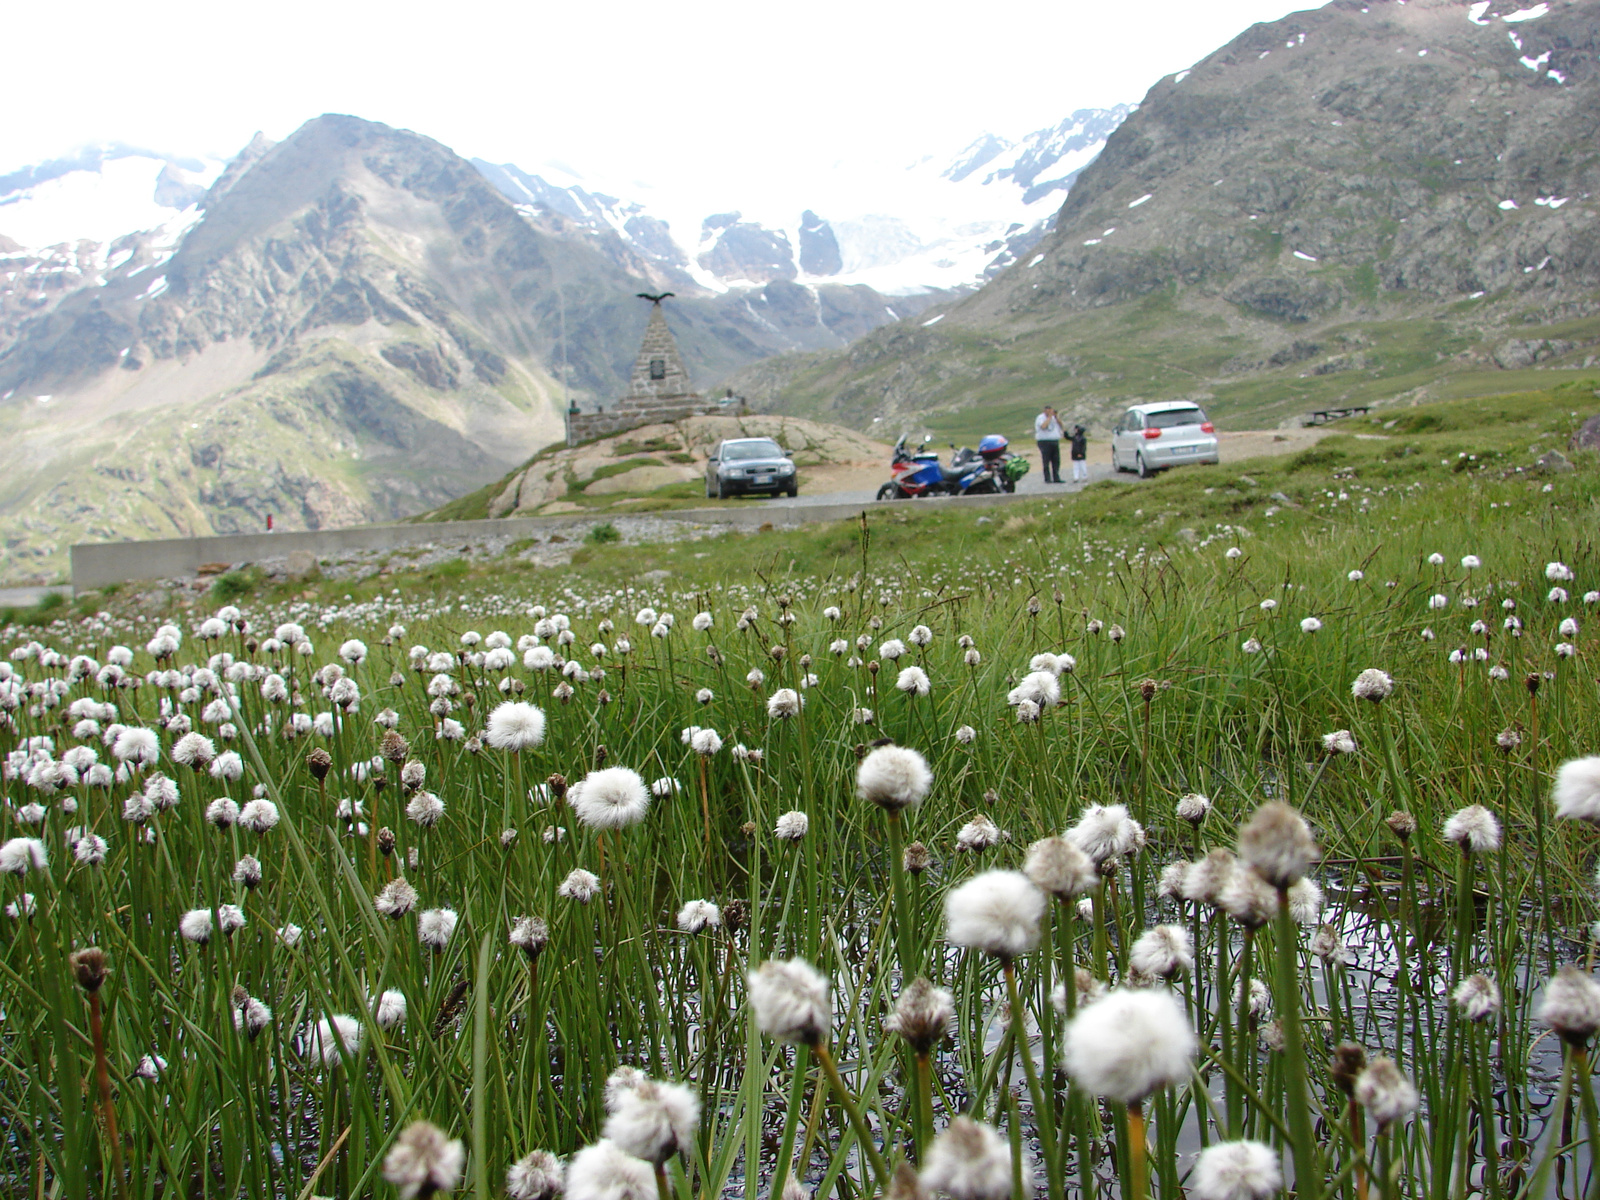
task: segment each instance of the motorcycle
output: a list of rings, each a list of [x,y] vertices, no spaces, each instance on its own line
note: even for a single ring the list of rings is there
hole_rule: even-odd
[[[992,494],[1014,491],[1016,482],[1027,469],[1027,461],[1009,453],[1007,440],[1002,435],[990,435],[981,440],[977,450],[951,447],[954,452],[949,467],[941,464],[937,452],[927,451],[928,437],[913,451],[906,447],[906,438],[903,434],[895,444],[891,465],[892,478],[878,490],[877,500],[907,499],[928,496]]]

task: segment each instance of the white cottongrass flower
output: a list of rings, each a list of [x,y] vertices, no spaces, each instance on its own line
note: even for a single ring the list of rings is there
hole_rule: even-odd
[[[278,809],[272,801],[262,798],[249,801],[240,810],[237,823],[241,828],[259,834],[264,834],[278,824],[280,817]]]
[[[1558,635],[1565,639],[1576,638],[1579,632],[1579,623],[1575,618],[1567,617],[1558,624]]]
[[[1261,806],[1239,834],[1238,855],[1274,887],[1286,888],[1300,879],[1320,856],[1320,852],[1305,821],[1296,810],[1280,802],[1270,802]]]
[[[555,1155],[543,1150],[536,1150],[518,1160],[506,1171],[506,1194],[509,1200],[552,1200],[565,1190],[565,1167]]]
[[[951,944],[1009,960],[1037,946],[1046,901],[1044,893],[1024,874],[1015,871],[995,870],[979,874],[947,894],[945,900],[946,940]]]
[[[714,621],[713,613],[706,611],[701,611],[694,616],[691,623],[693,629],[697,632],[704,632],[712,628]]]
[[[1013,1178],[1010,1144],[992,1127],[966,1116],[956,1116],[930,1145],[919,1179],[923,1187],[950,1196],[954,1200],[1005,1200],[1012,1195]],[[1022,1165],[1023,1195],[1032,1194],[1032,1172],[1026,1161]]]
[[[1087,1091],[1126,1104],[1139,1103],[1157,1090],[1188,1078],[1198,1043],[1180,1003],[1169,991],[1116,989],[1080,1012],[1065,1029],[1063,1060],[1069,1074]]]
[[[421,911],[418,920],[418,939],[422,945],[436,952],[442,952],[451,938],[458,924],[458,915],[454,910],[447,908],[437,908]]]
[[[717,754],[722,748],[723,740],[712,728],[702,728],[695,731],[689,740],[689,744],[694,753],[708,758]]]
[[[1551,588],[1547,594],[1546,598],[1549,603],[1562,604],[1567,602],[1569,598],[1569,594],[1565,588],[1558,586]]]
[[[893,662],[903,656],[906,652],[906,646],[901,640],[892,638],[880,642],[877,648],[879,657],[885,661]]]
[[[154,731],[141,727],[123,727],[118,733],[111,747],[113,755],[120,761],[146,765],[155,763],[159,758],[159,739]]]
[[[258,998],[247,996],[243,1003],[236,1006],[233,1015],[235,1029],[246,1033],[247,1037],[253,1039],[259,1035],[272,1021],[272,1009]]]
[[[1569,582],[1575,578],[1574,574],[1563,562],[1555,561],[1547,564],[1544,571],[1547,581],[1554,583]]]
[[[919,666],[908,666],[899,672],[895,684],[896,688],[909,696],[925,697],[931,692],[931,683],[925,671]]]
[[[1292,919],[1298,924],[1305,926],[1315,925],[1320,919],[1324,900],[1323,889],[1309,877],[1302,877],[1287,889],[1288,908]]]
[[[1428,604],[1429,609],[1435,611],[1442,610],[1448,607],[1449,601],[1448,595],[1442,594],[1434,594],[1429,597]]]
[[[1481,1022],[1500,1011],[1502,1000],[1500,990],[1492,979],[1482,974],[1473,974],[1464,979],[1453,992],[1452,999],[1467,1019],[1476,1022]]]
[[[1324,752],[1331,755],[1336,754],[1354,754],[1359,749],[1358,744],[1349,730],[1337,730],[1322,736]]]
[[[1263,1143],[1250,1140],[1214,1143],[1202,1151],[1189,1178],[1189,1194],[1192,1200],[1268,1200],[1279,1192],[1283,1184],[1279,1153]]]
[[[1460,561],[1461,567],[1466,570],[1475,570],[1481,567],[1481,561],[1478,556],[1469,554],[1462,557]]]
[[[945,1036],[954,1018],[955,1010],[953,993],[933,985],[925,978],[919,976],[904,988],[897,999],[894,1008],[884,1022],[884,1031],[900,1035],[920,1054],[926,1054],[931,1047]]]
[[[933,782],[933,776],[923,756],[915,750],[894,745],[876,747],[863,758],[857,769],[857,794],[859,798],[876,804],[888,811],[895,812],[918,805],[927,797]]]
[[[1209,797],[1199,793],[1189,793],[1179,797],[1175,807],[1176,816],[1192,825],[1199,825],[1212,809],[1212,802]]]
[[[962,725],[955,730],[953,735],[958,744],[965,745],[970,745],[975,741],[977,734],[975,728],[969,725]]]
[[[1260,653],[1263,647],[1261,642],[1256,637],[1250,637],[1241,644],[1241,650],[1245,653],[1251,655]]]
[[[1229,560],[1236,560],[1242,557],[1242,550],[1237,546],[1228,548],[1225,552],[1224,557]]]
[[[1318,618],[1309,615],[1300,622],[1301,631],[1308,634],[1316,632],[1323,628],[1323,622]]]
[[[638,772],[622,767],[610,767],[591,772],[569,790],[568,801],[579,821],[592,828],[603,830],[624,828],[638,823],[644,819],[649,807],[650,795]]]
[[[816,1045],[826,1037],[831,1027],[832,998],[829,980],[802,958],[786,960],[769,959],[747,974],[748,996],[757,1026],[763,1032],[779,1041]]]
[[[198,733],[190,732],[179,738],[172,748],[171,755],[174,762],[199,769],[205,768],[212,762],[216,755],[215,745],[210,738]]]
[[[956,842],[959,851],[976,852],[992,847],[1007,837],[993,820],[984,814],[978,814],[958,831]]]
[[[625,1152],[608,1139],[603,1139],[574,1153],[567,1167],[565,1189],[567,1200],[657,1200],[657,1191],[653,1170],[648,1163]]]
[[[1359,569],[1353,569],[1347,573],[1347,580],[1353,583],[1362,581],[1364,578],[1364,572]]]
[[[1584,821],[1600,827],[1600,756],[1590,756],[1566,761],[1558,768],[1552,794],[1557,817]]]
[[[1365,1108],[1381,1131],[1417,1110],[1419,1097],[1416,1089],[1400,1070],[1393,1059],[1385,1056],[1372,1059],[1357,1078],[1354,1091],[1354,1099]]]
[[[1193,969],[1194,961],[1193,943],[1189,932],[1184,926],[1169,924],[1156,926],[1145,931],[1132,945],[1129,952],[1129,965],[1133,972],[1162,979],[1170,979],[1176,975]]]
[[[1141,825],[1129,817],[1125,805],[1090,805],[1084,811],[1079,821],[1065,836],[1099,866],[1137,851],[1145,844],[1145,834]]]
[[[1351,690],[1354,698],[1377,703],[1389,697],[1394,688],[1394,682],[1391,676],[1381,670],[1374,668],[1369,668],[1362,671],[1353,682]]]
[[[374,899],[375,910],[381,915],[397,920],[411,911],[417,903],[418,895],[414,887],[402,876],[398,876],[386,883]]]
[[[1037,840],[1029,847],[1022,870],[1039,889],[1062,900],[1071,899],[1094,888],[1100,879],[1093,862],[1077,845],[1065,838],[1051,837]]]
[[[45,870],[48,862],[47,847],[41,839],[25,837],[13,837],[0,846],[0,873],[21,875],[31,870]]]
[[[407,817],[420,826],[430,828],[436,825],[445,813],[445,806],[443,802],[433,793],[419,790],[407,804],[405,810]]]
[[[779,816],[774,831],[774,836],[781,840],[797,842],[805,837],[809,827],[809,817],[804,811],[793,810]]]
[[[240,754],[231,750],[220,753],[210,766],[209,773],[213,779],[236,782],[242,778],[244,771],[243,761]],[[225,737],[230,726],[223,726],[223,732]]]
[[[1456,811],[1443,823],[1442,834],[1445,840],[1456,843],[1466,852],[1477,853],[1493,852],[1501,847],[1501,827],[1499,821],[1489,809],[1480,805],[1468,805]]]
[[[767,704],[768,718],[776,720],[785,719],[798,715],[804,704],[804,699],[796,690],[789,688],[780,688],[769,697]]]
[[[396,1187],[402,1200],[409,1200],[455,1189],[460,1184],[467,1152],[461,1140],[448,1138],[444,1131],[426,1120],[418,1120],[409,1125],[396,1139],[384,1160],[382,1171],[385,1180]]]
[[[179,935],[185,940],[198,945],[206,945],[211,938],[213,926],[213,916],[210,909],[196,908],[186,912],[179,921]]]
[[[1279,606],[1277,600],[1269,597],[1260,602],[1259,607],[1262,611],[1271,612]]]
[[[1032,703],[1041,709],[1053,708],[1060,703],[1061,696],[1060,685],[1055,673],[1048,670],[1036,670],[1023,677],[1017,687],[1008,692],[1007,703],[1014,707],[1025,701]]]
[[[720,927],[722,922],[721,910],[714,903],[704,900],[693,900],[685,904],[679,911],[676,917],[678,928],[684,932],[692,934]]]
[[[596,875],[582,868],[576,868],[568,874],[558,888],[558,896],[587,904],[601,891],[600,882]]]
[[[1538,1012],[1538,1019],[1564,1039],[1575,1044],[1585,1043],[1600,1027],[1600,986],[1588,972],[1569,964],[1562,967],[1545,984]]]
[[[404,1027],[407,1015],[407,1004],[405,996],[399,990],[387,989],[379,996],[374,1006],[374,1018],[379,1027],[385,1029],[395,1029]]]
[[[603,1130],[604,1136],[625,1153],[659,1166],[677,1154],[690,1151],[699,1122],[700,1100],[689,1087],[647,1079],[620,1093]]]
[[[489,715],[486,727],[486,742],[494,749],[515,752],[538,747],[544,740],[546,725],[545,713],[535,705],[520,701],[509,701],[499,704]]]

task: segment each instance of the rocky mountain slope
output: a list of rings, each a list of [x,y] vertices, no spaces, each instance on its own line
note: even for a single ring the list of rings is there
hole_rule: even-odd
[[[842,353],[767,361],[741,376],[741,390],[774,408],[869,423],[981,408],[1016,418],[1048,397],[1086,418],[1103,418],[1133,399],[1184,395],[1206,399],[1218,412],[1278,420],[1326,403],[1383,400],[1454,371],[1594,364],[1600,323],[1600,1],[1558,0],[1524,6],[1510,0],[1336,0],[1320,9],[1254,27],[1198,64],[1157,84],[1076,182],[1048,236],[1026,257],[969,298],[874,332]]]
[[[560,213],[519,213],[471,165],[431,139],[351,117],[325,115],[276,146],[258,138],[197,200],[157,230],[40,254],[8,246],[8,292],[21,297],[18,310],[0,308],[0,528],[7,580],[56,574],[71,540],[257,530],[271,517],[286,527],[317,527],[407,516],[472,490],[562,436],[565,395],[590,405],[620,395],[648,313],[634,294],[653,278],[647,264],[616,239],[608,247],[564,227]],[[778,279],[745,292],[686,297],[669,315],[698,383],[780,350],[837,346],[927,301],[887,299],[864,287],[811,288]],[[554,376],[565,357],[567,388]]]

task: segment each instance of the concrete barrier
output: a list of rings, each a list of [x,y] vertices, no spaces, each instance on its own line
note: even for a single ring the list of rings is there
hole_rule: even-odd
[[[502,537],[515,541],[574,530],[579,536],[594,526],[610,522],[626,535],[631,521],[674,521],[719,530],[757,529],[766,524],[780,529],[849,518],[870,510],[927,511],[952,505],[976,509],[1037,497],[1013,494],[899,501],[807,504],[734,504],[719,508],[639,512],[611,511],[543,517],[489,519],[418,524],[368,525],[338,529],[116,542],[74,544],[70,551],[73,589],[82,591],[125,582],[190,577],[206,564],[242,564],[301,553],[318,559],[356,552],[384,551],[410,545]]]

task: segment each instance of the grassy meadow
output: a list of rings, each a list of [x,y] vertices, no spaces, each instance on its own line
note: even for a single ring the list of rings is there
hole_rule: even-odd
[[[1597,408],[1592,385],[1384,411],[1294,458],[1184,472],[986,512],[895,510],[829,526],[658,545],[584,544],[565,570],[467,562],[254,589],[235,577],[199,603],[125,589],[10,617],[0,671],[5,803],[0,868],[0,1192],[21,1197],[497,1196],[610,1200],[896,1196],[1489,1197],[1594,1195],[1597,886],[1600,767],[1563,765],[1600,753],[1600,474],[1590,454],[1557,473],[1533,465]]]

